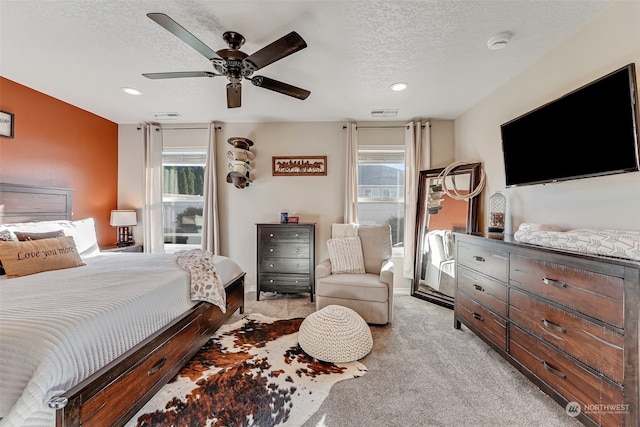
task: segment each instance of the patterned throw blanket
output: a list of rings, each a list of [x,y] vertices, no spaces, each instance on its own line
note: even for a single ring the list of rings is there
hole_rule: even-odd
[[[590,254],[609,256],[640,261],[640,231],[599,229],[576,229],[565,231],[560,231],[556,228],[542,225],[523,223],[514,235],[515,240],[519,242]]]
[[[180,250],[174,254],[174,259],[181,268],[190,273],[191,279],[190,299],[194,301],[205,301],[218,306],[223,313],[226,313],[226,296],[224,287],[218,276],[211,252],[200,249]]]

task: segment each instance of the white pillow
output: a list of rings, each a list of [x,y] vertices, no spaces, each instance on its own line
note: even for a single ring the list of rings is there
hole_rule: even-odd
[[[356,236],[336,239],[331,239],[327,241],[328,249],[331,262],[331,270],[332,274],[346,273],[359,274],[365,273],[363,254],[360,238]]]
[[[26,232],[47,232],[60,230],[62,229],[65,235],[73,237],[76,244],[77,252],[83,259],[95,256],[100,254],[95,228],[95,223],[92,217],[73,221],[69,220],[59,220],[6,224],[2,225],[1,229],[6,229],[10,231],[15,235],[15,231]]]

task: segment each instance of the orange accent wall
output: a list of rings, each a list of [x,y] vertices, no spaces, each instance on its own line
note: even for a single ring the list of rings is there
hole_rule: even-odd
[[[99,244],[105,246],[113,244],[117,235],[109,223],[110,210],[117,208],[118,124],[7,79],[0,76],[0,110],[14,114],[14,139],[0,137],[0,181],[5,182],[69,188],[73,189],[72,205],[74,219],[94,217]]]

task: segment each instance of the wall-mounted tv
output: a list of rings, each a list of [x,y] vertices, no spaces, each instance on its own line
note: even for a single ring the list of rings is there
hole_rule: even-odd
[[[555,182],[573,179],[635,171],[639,171],[639,141],[637,95],[634,63],[628,65],[536,109],[501,125],[502,146],[504,158],[506,185],[511,186]]]

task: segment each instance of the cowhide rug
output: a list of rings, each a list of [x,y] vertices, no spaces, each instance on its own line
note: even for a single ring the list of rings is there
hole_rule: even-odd
[[[234,324],[223,325],[217,332],[169,383],[162,388],[134,417],[126,426],[190,426],[197,427],[212,426],[239,427],[300,426],[318,410],[333,384],[341,380],[363,376],[367,368],[358,362],[336,364],[318,361],[304,353],[298,344],[298,330],[303,318],[280,320],[256,314],[250,314]]]

